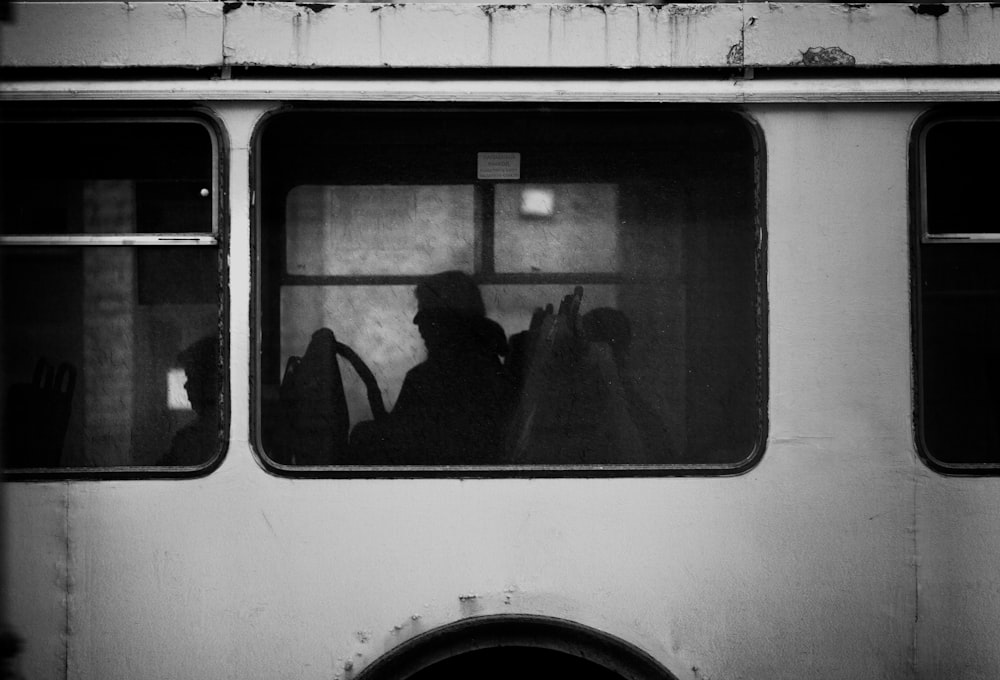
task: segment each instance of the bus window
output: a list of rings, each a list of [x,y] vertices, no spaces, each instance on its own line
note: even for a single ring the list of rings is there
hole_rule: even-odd
[[[59,474],[135,467],[184,468],[203,466],[220,454],[220,398],[223,375],[220,347],[220,259],[218,249],[218,188],[215,135],[203,120],[190,118],[48,117],[47,112],[10,110],[0,128],[0,334],[2,340],[3,464],[8,471],[59,470]]]
[[[1000,223],[994,201],[995,177],[982,170],[1000,156],[1000,117],[950,117],[931,118],[918,132],[917,176],[919,191],[914,244],[916,321],[917,419],[918,448],[929,464],[945,472],[1000,471],[1000,326]]]
[[[276,115],[261,130],[258,149],[261,174],[259,241],[260,313],[259,417],[263,452],[277,469],[318,469],[353,475],[361,468],[404,475],[425,467],[430,474],[469,467],[479,470],[603,470],[730,471],[751,462],[763,434],[762,235],[758,157],[753,129],[737,113],[627,109],[548,108],[475,110],[294,111]]]

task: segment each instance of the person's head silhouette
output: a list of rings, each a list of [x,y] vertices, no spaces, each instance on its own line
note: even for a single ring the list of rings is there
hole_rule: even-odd
[[[584,335],[589,341],[607,343],[610,347],[619,369],[623,368],[627,357],[632,338],[631,325],[627,316],[622,312],[616,309],[608,307],[599,307],[585,314],[581,319]]]
[[[429,276],[417,286],[415,293],[419,311],[447,310],[452,313],[473,317],[485,317],[485,308],[479,288],[471,276],[460,271],[451,270]]]
[[[417,286],[415,292],[419,309],[414,319],[430,355],[434,355],[440,350],[460,344],[476,329],[480,327],[485,317],[485,308],[479,288],[471,276],[460,271],[446,271],[428,277]]]
[[[218,354],[217,339],[212,336],[206,336],[183,350],[178,356],[178,360],[186,375],[185,389],[192,408],[199,417],[205,417],[218,410],[218,377],[217,358]]]

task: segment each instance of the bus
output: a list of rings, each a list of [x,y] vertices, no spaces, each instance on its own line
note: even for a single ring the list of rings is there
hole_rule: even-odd
[[[7,2],[0,25],[0,376],[4,670],[11,678],[272,678],[370,680],[494,677],[673,680],[1000,677],[1000,358],[1000,222],[994,200],[1000,144],[1000,10],[995,3],[406,4],[246,1],[125,2]]]

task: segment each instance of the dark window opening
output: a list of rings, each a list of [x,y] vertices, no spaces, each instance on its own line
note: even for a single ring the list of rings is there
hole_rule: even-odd
[[[677,469],[740,466],[750,460],[762,438],[762,296],[759,161],[752,129],[738,114],[720,112],[558,109],[466,111],[291,112],[272,118],[261,134],[260,314],[261,318],[260,413],[264,451],[275,464],[293,466],[470,466],[519,467],[673,466]],[[361,369],[337,350],[345,345],[361,359]]]
[[[34,114],[22,119],[14,109],[0,127],[0,372],[3,394],[3,466],[9,470],[90,470],[155,466],[191,467],[204,465],[219,455],[221,444],[222,339],[218,332],[221,306],[220,264],[216,223],[218,187],[215,142],[208,127],[198,120],[126,119],[55,120]]]
[[[1000,469],[1000,306],[1000,220],[993,196],[994,180],[982,170],[1000,154],[1000,119],[936,119],[925,125],[919,138],[920,216],[916,223],[920,233],[915,240],[918,395],[917,419],[919,448],[931,464],[946,470]]]
[[[623,678],[638,680],[676,680],[674,676],[655,659],[626,641],[595,629],[562,619],[525,615],[474,616],[421,633],[407,640],[372,662],[358,674],[358,680],[434,680],[438,678],[583,678],[589,680],[617,680]]]

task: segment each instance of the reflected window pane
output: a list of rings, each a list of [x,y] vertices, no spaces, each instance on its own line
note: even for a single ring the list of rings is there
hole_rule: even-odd
[[[619,234],[621,230],[618,207],[618,187],[610,184],[565,184],[538,186],[509,183],[496,186],[496,271],[504,272],[619,272]]]
[[[305,275],[348,275],[415,274],[432,270],[471,267],[473,260],[473,192],[471,186],[307,186],[294,187],[288,196],[286,222],[288,273]]]

